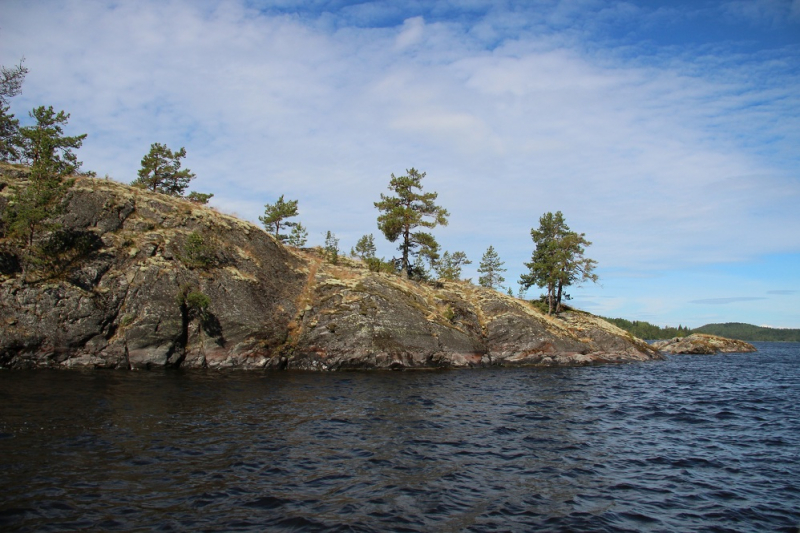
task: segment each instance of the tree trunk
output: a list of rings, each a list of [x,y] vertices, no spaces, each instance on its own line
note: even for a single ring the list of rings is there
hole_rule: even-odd
[[[410,227],[406,227],[404,231],[403,236],[402,262],[403,278],[406,279],[409,277],[410,264],[409,259],[410,231]]]
[[[560,313],[561,311],[561,306],[562,292],[563,284],[560,280],[558,283],[558,287],[556,299],[556,308],[555,310],[556,314]]]

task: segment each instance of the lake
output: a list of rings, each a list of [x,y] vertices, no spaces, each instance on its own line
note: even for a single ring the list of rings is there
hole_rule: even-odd
[[[0,529],[7,531],[95,530],[100,531],[533,531],[797,531],[800,524],[800,343],[756,343],[759,353],[706,356],[679,355],[660,362],[585,367],[343,373],[199,371],[0,371]]]

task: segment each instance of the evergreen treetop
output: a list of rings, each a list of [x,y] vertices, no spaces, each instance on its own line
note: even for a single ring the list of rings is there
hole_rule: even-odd
[[[458,251],[451,253],[446,250],[439,260],[435,264],[434,268],[439,278],[443,280],[456,281],[460,280],[463,266],[471,263],[464,252]]]
[[[291,221],[286,221],[287,218],[291,218],[298,215],[298,200],[293,200],[285,201],[282,194],[279,199],[273,204],[265,204],[265,215],[258,218],[268,231],[272,231],[274,236],[281,241],[286,241],[289,237],[280,233],[281,227],[293,227],[299,223]]]
[[[18,66],[10,68],[0,67],[0,161],[15,161],[19,159],[19,121],[10,111],[9,101],[11,97],[20,94],[23,81],[28,69],[22,65],[23,59]]]
[[[72,150],[81,147],[86,134],[75,136],[65,136],[63,128],[67,123],[70,115],[63,111],[55,112],[52,106],[47,107],[41,106],[28,113],[30,117],[36,120],[36,125],[19,128],[21,156],[23,162],[31,166],[31,179],[36,183],[48,179],[60,180],[77,172],[82,164]]]
[[[565,221],[562,213],[559,211],[554,214],[549,212],[541,216],[539,229],[531,229],[531,236],[536,246],[530,262],[524,264],[530,271],[520,276],[520,285],[526,289],[533,285],[546,288],[549,313],[560,311],[564,287],[587,280],[596,282],[598,278],[593,272],[596,262],[584,256],[585,248],[592,243],[585,239],[585,234],[578,234],[570,230]]]
[[[355,247],[351,252],[351,255],[355,257],[359,257],[363,260],[374,258],[377,250],[374,242],[374,238],[372,234],[361,236]]]
[[[407,276],[412,274],[412,266],[411,257],[420,253],[432,260],[438,258],[438,244],[432,234],[424,231],[417,231],[417,227],[431,229],[439,225],[447,225],[449,213],[443,208],[435,204],[438,194],[434,192],[422,193],[422,180],[426,175],[425,171],[421,173],[414,168],[407,169],[407,175],[397,177],[392,173],[388,189],[395,194],[389,195],[381,194],[381,201],[373,203],[381,213],[378,218],[378,227],[390,242],[395,242],[400,238],[400,244],[398,248],[401,252],[401,269]]]
[[[491,244],[484,254],[477,270],[481,275],[478,281],[480,286],[491,288],[499,287],[506,279],[500,274],[508,269],[503,268],[504,262],[502,262]]]
[[[181,196],[188,187],[190,181],[197,177],[188,169],[181,169],[181,159],[185,158],[186,152],[184,147],[174,152],[165,145],[158,143],[153,143],[149,152],[141,161],[141,168],[138,172],[138,177],[131,185],[174,196]]]

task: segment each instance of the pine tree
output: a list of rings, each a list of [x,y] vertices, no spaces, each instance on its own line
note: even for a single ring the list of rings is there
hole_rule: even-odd
[[[339,248],[339,240],[332,231],[328,231],[326,235],[324,250],[328,259],[332,264],[338,264]]]
[[[363,260],[374,258],[377,250],[374,242],[374,238],[372,234],[361,236],[353,250],[351,250],[351,255],[355,257],[359,257]]]
[[[186,199],[194,203],[203,205],[208,203],[210,199],[215,195],[211,193],[201,193],[193,191],[186,195]]]
[[[520,284],[527,289],[533,284],[546,289],[549,313],[560,311],[564,287],[587,280],[596,282],[598,278],[593,272],[596,261],[584,257],[585,247],[592,244],[585,239],[585,235],[572,232],[565,222],[563,215],[560,211],[555,214],[549,212],[540,217],[540,229],[531,229],[531,235],[536,246],[530,262],[524,265],[530,269],[528,273],[521,275]]]
[[[21,93],[21,88],[25,77],[28,72],[27,68],[23,66],[24,57],[18,66],[10,68],[0,67],[0,103],[5,104],[9,104],[9,98],[13,97]]]
[[[451,254],[446,251],[441,257],[441,259],[435,263],[435,270],[439,278],[443,280],[456,281],[460,280],[463,265],[472,264],[464,252],[458,251]]]
[[[307,241],[308,233],[305,227],[298,221],[293,227],[286,241],[286,243],[292,246],[300,248],[306,245]]]
[[[298,200],[285,201],[282,194],[275,204],[265,204],[265,215],[258,218],[268,231],[272,230],[275,237],[281,241],[286,241],[289,237],[280,233],[281,227],[293,227],[297,225],[297,222],[286,221],[287,218],[291,218],[298,215]]]
[[[26,188],[17,191],[12,201],[12,207],[6,212],[6,222],[10,235],[22,238],[28,248],[32,246],[38,230],[43,228],[46,221],[63,212],[62,199],[75,180],[65,178],[77,172],[82,164],[71,150],[81,147],[86,134],[75,136],[63,136],[63,129],[70,116],[62,111],[55,113],[52,107],[41,106],[30,112],[30,117],[36,119],[36,125],[20,128],[20,155],[22,160],[30,166],[30,182]]]
[[[70,116],[62,111],[57,113],[50,107],[41,106],[29,113],[36,121],[36,125],[19,129],[20,160],[30,165],[29,180],[27,186],[16,189],[3,216],[5,229],[9,237],[18,241],[22,252],[23,280],[32,268],[57,264],[60,254],[67,251],[83,250],[89,244],[83,239],[75,239],[57,231],[60,227],[53,218],[63,213],[66,207],[65,198],[75,179],[68,176],[78,172],[81,163],[71,150],[80,148],[87,135],[63,136],[63,129]]]
[[[484,287],[493,288],[499,287],[506,279],[499,273],[507,271],[503,268],[504,262],[500,261],[499,257],[491,244],[484,254],[478,267],[477,271],[482,274],[479,278],[479,284]]]
[[[412,168],[407,170],[407,176],[396,177],[392,173],[389,188],[396,196],[381,195],[381,201],[373,203],[381,213],[378,218],[378,227],[390,242],[395,242],[400,238],[401,268],[407,277],[412,275],[411,257],[420,253],[433,262],[438,256],[439,245],[430,233],[416,230],[421,227],[431,229],[439,225],[447,225],[449,213],[443,208],[434,203],[439,194],[435,193],[422,193],[422,179],[427,175]]]
[[[0,103],[0,161],[6,162],[15,161],[19,158],[19,153],[17,149],[19,125],[19,120],[15,118],[13,114],[9,112],[9,106]]]
[[[18,148],[20,143],[19,132],[19,120],[11,113],[9,103],[11,98],[21,93],[21,88],[28,69],[22,65],[24,58],[18,66],[10,68],[0,67],[0,161],[15,161],[19,159],[20,155]]]
[[[138,178],[132,182],[132,185],[174,196],[181,196],[188,187],[190,181],[196,177],[189,169],[181,169],[181,159],[186,156],[186,151],[183,147],[175,153],[165,145],[154,143],[151,147],[150,152],[141,159],[141,168],[138,172]]]

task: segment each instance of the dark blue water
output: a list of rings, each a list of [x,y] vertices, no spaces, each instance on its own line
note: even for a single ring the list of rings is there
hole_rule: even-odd
[[[800,344],[758,343],[760,353],[707,356],[673,356],[667,362],[574,368],[350,373],[268,373],[66,371],[0,372],[0,529],[7,531],[121,530],[274,531],[691,531],[796,531],[800,522]]]

